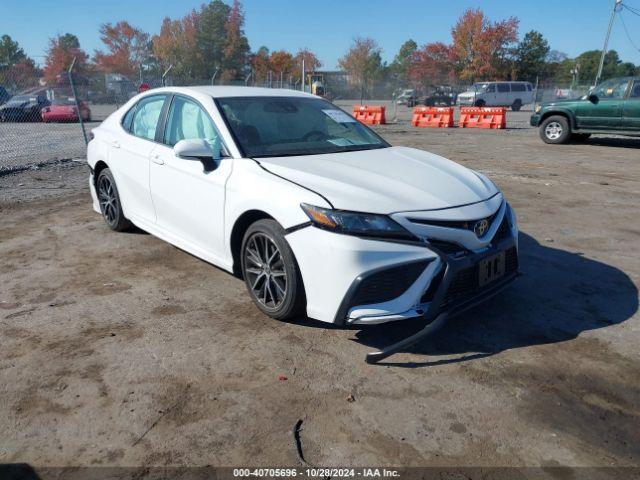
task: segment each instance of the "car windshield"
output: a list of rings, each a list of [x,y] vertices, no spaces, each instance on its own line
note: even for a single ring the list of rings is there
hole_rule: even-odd
[[[472,90],[479,92],[483,92],[487,89],[488,85],[488,83],[475,83],[472,88]]]
[[[278,97],[258,96],[256,97],[236,97],[218,98],[217,102],[235,138],[246,156],[253,157],[268,157],[321,154],[373,149],[389,147],[387,143],[372,131],[332,104],[321,99],[302,97]]]
[[[620,99],[624,98],[629,82],[629,78],[614,78],[601,84],[592,90],[591,94],[593,94],[600,98],[615,99]]]

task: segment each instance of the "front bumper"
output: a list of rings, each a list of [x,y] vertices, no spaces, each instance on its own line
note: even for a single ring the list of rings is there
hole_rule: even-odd
[[[307,315],[312,318],[341,325],[358,325],[382,323],[420,317],[432,319],[442,312],[457,309],[468,301],[479,301],[491,295],[491,288],[483,289],[476,284],[478,263],[484,258],[491,256],[502,250],[508,252],[509,266],[501,279],[495,281],[495,285],[513,280],[518,268],[517,222],[511,209],[505,204],[498,209],[496,227],[490,230],[489,237],[482,245],[471,245],[469,241],[454,240],[464,252],[443,252],[431,244],[406,244],[341,235],[311,227],[299,229],[287,235],[287,239],[294,253],[301,271],[307,298]],[[505,229],[497,231],[502,222],[507,222]],[[459,239],[466,238],[459,232]]]
[[[534,113],[530,118],[530,124],[532,127],[536,127],[539,126],[540,122],[541,115],[537,113]]]
[[[475,103],[476,98],[474,97],[458,97],[457,100],[457,104],[460,106],[473,106]]]

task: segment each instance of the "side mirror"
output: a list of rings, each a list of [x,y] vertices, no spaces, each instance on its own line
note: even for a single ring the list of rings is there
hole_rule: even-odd
[[[180,140],[174,147],[174,151],[175,155],[181,158],[189,160],[199,160],[203,165],[205,172],[209,172],[217,169],[217,163],[221,157],[221,144],[219,138],[211,142],[203,139]]]
[[[590,102],[594,104],[597,104],[599,100],[598,96],[594,94],[589,94],[588,97],[587,97]]]

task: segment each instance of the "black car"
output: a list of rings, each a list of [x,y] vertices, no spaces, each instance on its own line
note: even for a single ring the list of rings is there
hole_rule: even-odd
[[[4,105],[0,106],[0,121],[4,122],[17,121],[41,121],[41,110],[45,107],[50,106],[51,102],[41,95],[16,95],[8,100]]]
[[[0,86],[0,105],[1,105],[8,101],[11,97],[11,96],[4,87]]]
[[[450,86],[438,86],[434,92],[427,96],[423,102],[425,106],[429,106],[446,107],[454,106],[456,103],[457,96],[459,92]]]

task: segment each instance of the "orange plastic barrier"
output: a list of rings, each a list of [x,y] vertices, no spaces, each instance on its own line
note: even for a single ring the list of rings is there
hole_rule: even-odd
[[[460,116],[458,124],[459,128],[474,128],[497,129],[502,129],[506,128],[506,108],[502,107],[460,107]]]
[[[454,120],[453,107],[414,107],[411,125],[419,127],[442,128],[449,128],[454,126]]]
[[[353,105],[353,115],[356,119],[362,123],[369,125],[386,124],[385,111],[385,106]]]

